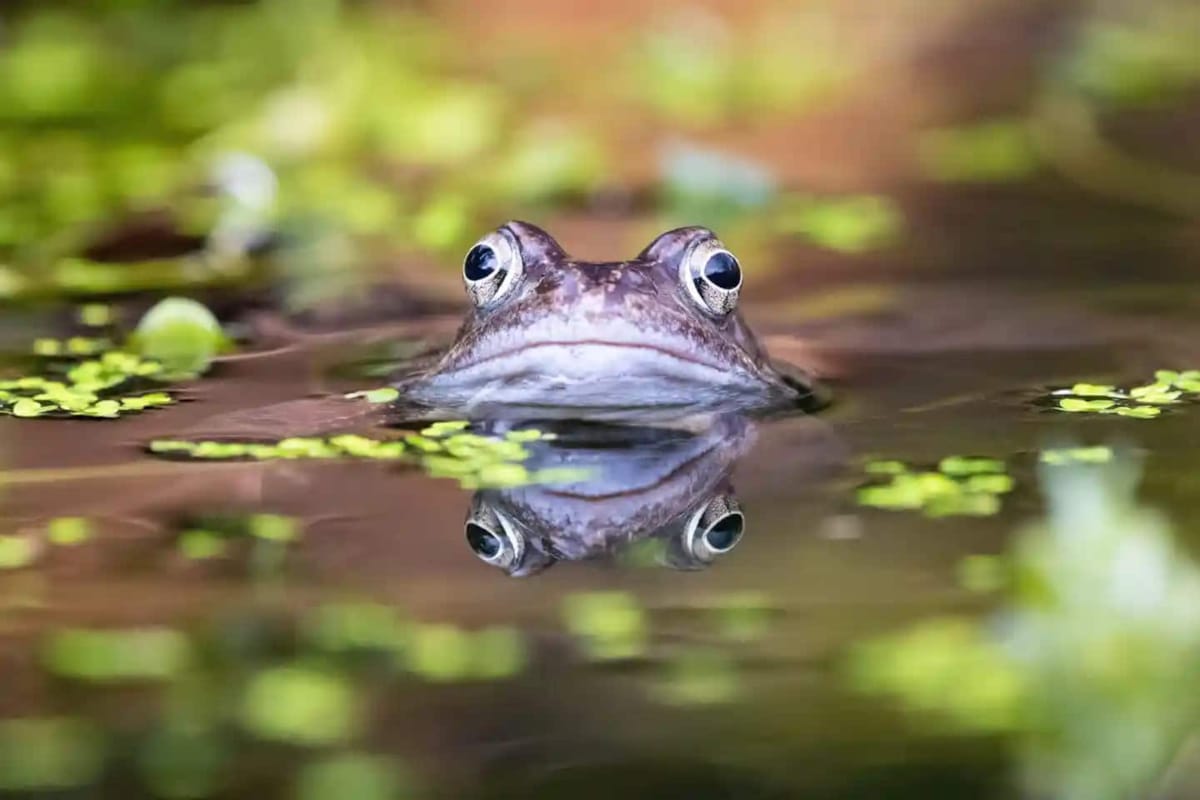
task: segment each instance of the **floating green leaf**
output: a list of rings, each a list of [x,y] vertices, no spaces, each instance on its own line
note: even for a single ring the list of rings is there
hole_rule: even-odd
[[[51,672],[61,677],[88,682],[102,683],[169,679],[178,674],[191,660],[191,648],[187,639],[179,632],[164,628],[139,628],[124,630],[69,629],[56,632],[49,638],[43,653],[44,662]]]
[[[647,645],[648,629],[642,607],[632,595],[621,592],[589,592],[569,595],[564,602],[563,611],[568,630],[579,640],[588,656],[600,660],[614,660],[635,658],[643,654]]]
[[[303,766],[298,774],[296,796],[298,800],[345,800],[350,797],[356,800],[398,800],[411,796],[410,781],[394,762],[384,757],[355,753],[333,755]]]
[[[159,302],[142,317],[131,340],[138,352],[145,358],[162,364],[164,371],[173,376],[193,376],[205,372],[212,360],[227,344],[219,322],[209,309],[197,301],[180,297],[169,297]]]
[[[47,527],[47,536],[52,544],[68,546],[81,544],[93,536],[91,524],[86,518],[78,517],[59,517],[50,521]]]
[[[361,723],[361,713],[352,685],[342,676],[326,670],[302,665],[268,668],[252,677],[242,699],[240,717],[243,726],[251,733],[261,738],[286,742],[298,745],[318,746],[347,741],[358,731]]]
[[[104,741],[101,731],[83,720],[60,717],[31,718],[0,720],[0,791],[20,793],[62,791],[86,786],[93,783],[100,775],[104,760]]]

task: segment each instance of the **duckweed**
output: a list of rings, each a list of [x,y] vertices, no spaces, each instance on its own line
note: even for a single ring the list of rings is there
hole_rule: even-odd
[[[410,640],[410,624],[392,608],[378,603],[362,602],[323,603],[305,617],[302,627],[306,639],[323,652],[340,653],[358,651],[400,652]]]
[[[728,702],[735,698],[739,690],[738,670],[732,658],[724,652],[713,649],[690,648],[674,655],[667,660],[656,683],[655,692],[662,702],[677,705],[710,705]]]
[[[365,399],[369,402],[377,404],[383,404],[393,402],[399,398],[399,391],[392,387],[384,387],[376,389],[353,392],[344,396],[348,399],[356,399],[360,398]]]
[[[408,646],[401,656],[401,662],[414,675],[431,682],[453,682],[469,680],[494,680],[512,677],[524,668],[526,657],[524,641],[516,630],[509,628],[489,628],[474,633],[447,624],[426,624],[413,627]]]
[[[207,370],[213,358],[226,346],[227,340],[215,315],[205,306],[197,301],[182,297],[168,297],[159,302],[144,314],[130,339],[131,345],[145,358],[159,364],[164,373],[176,378],[196,376]]]
[[[87,360],[50,365],[63,374],[50,377],[35,375],[0,380],[0,413],[23,418],[48,417],[76,417],[111,418],[173,403],[173,398],[165,392],[146,390],[144,383],[158,378],[164,369],[159,362],[145,359],[122,351],[112,350]],[[60,347],[58,340],[41,340],[41,348],[48,356],[53,348],[54,355],[77,356],[81,353],[69,351],[89,349],[93,340],[83,340],[88,346],[72,346],[73,338]]]
[[[356,735],[361,723],[361,712],[352,685],[343,675],[315,667],[297,664],[262,670],[251,679],[242,698],[240,716],[243,727],[259,738],[306,746],[322,746],[345,741]]]
[[[93,534],[91,523],[86,518],[78,517],[60,517],[50,521],[47,527],[47,537],[52,544],[64,546],[71,546],[80,544],[91,538]]]
[[[140,628],[119,630],[68,629],[53,633],[43,650],[43,660],[50,672],[60,677],[90,683],[166,680],[175,676],[191,661],[191,645],[181,632],[165,628]]]
[[[1001,646],[991,640],[969,619],[954,617],[930,619],[913,628],[858,645],[853,652],[850,665],[852,682],[859,691],[875,694],[888,694],[900,697],[907,706],[920,711],[939,710],[970,729],[987,732],[1010,731],[1018,724],[1026,689],[1025,676],[1007,658]],[[970,675],[972,680],[962,681],[963,675]]]
[[[297,780],[296,796],[298,800],[342,800],[349,797],[358,800],[394,800],[412,796],[407,775],[388,758],[357,753],[345,753],[330,756],[306,765],[300,770]]]
[[[904,230],[904,219],[901,211],[889,198],[877,195],[856,195],[836,198],[802,198],[784,199],[774,225],[780,232],[804,236],[820,247],[848,254],[859,254],[883,248],[895,242]]]
[[[36,555],[34,544],[28,537],[13,535],[0,535],[0,570],[7,569],[17,569],[27,566],[32,563]]]
[[[104,760],[104,739],[101,731],[83,720],[64,717],[41,717],[0,721],[0,791],[25,793],[68,790],[89,785],[100,775]]]
[[[875,481],[859,488],[856,497],[860,505],[890,511],[918,511],[929,517],[962,516],[988,516],[996,514],[1001,508],[1000,496],[1013,491],[1016,482],[1006,473],[1006,464],[999,459],[959,456],[951,456],[941,460],[936,470],[921,470],[913,468],[903,462],[892,460],[867,462],[865,472]]]
[[[987,121],[968,126],[936,129],[923,133],[919,145],[919,160],[925,174],[934,180],[945,182],[1002,182],[1025,179],[1038,169],[1038,160],[1029,131],[1022,120],[1000,119]]]
[[[1113,461],[1115,457],[1114,449],[1107,446],[1093,446],[1089,447],[1056,448],[1043,450],[1039,459],[1042,463],[1055,466],[1074,464],[1104,464]]]
[[[1155,419],[1162,415],[1163,407],[1197,401],[1200,397],[1200,370],[1175,371],[1171,370],[1158,370],[1152,383],[1125,388],[1107,384],[1076,383],[1072,386],[1053,389],[1036,402],[1042,406],[1048,406],[1054,410],[1068,413],[1101,414],[1137,419]]]
[[[710,612],[718,632],[724,637],[732,640],[746,642],[760,639],[768,632],[774,609],[768,596],[761,592],[749,591],[726,595],[718,598]]]
[[[113,349],[113,343],[108,339],[76,336],[65,339],[60,339],[43,337],[35,340],[32,345],[31,350],[34,355],[45,357],[76,356],[93,356]]]
[[[610,661],[636,658],[644,654],[648,643],[648,626],[643,609],[634,596],[624,592],[609,591],[579,593],[568,596],[564,602],[563,613],[568,631],[577,638],[588,658],[600,661]]]
[[[178,548],[184,557],[194,560],[207,560],[221,557],[226,554],[227,548],[225,537],[216,532],[202,529],[193,529],[182,532],[178,542]]]
[[[502,436],[487,436],[471,432],[467,421],[445,421],[431,424],[418,433],[409,433],[398,439],[377,439],[355,434],[346,434],[329,437],[292,437],[274,442],[226,441],[153,440],[147,446],[148,452],[168,458],[203,460],[305,460],[356,459],[414,463],[432,476],[456,479],[466,488],[507,488],[537,484],[569,483],[586,477],[586,471],[572,468],[529,469],[523,464],[532,454],[524,445],[554,437],[532,428],[509,432]]]

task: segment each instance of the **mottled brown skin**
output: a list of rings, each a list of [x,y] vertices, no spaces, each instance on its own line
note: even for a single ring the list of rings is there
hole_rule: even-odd
[[[681,260],[698,239],[716,237],[704,227],[685,227],[662,234],[632,261],[592,263],[572,259],[548,233],[529,223],[509,222],[500,229],[517,243],[525,269],[517,284],[494,304],[471,308],[452,346],[432,369],[399,385],[412,400],[436,406],[519,405],[576,409],[675,408],[763,409],[798,402],[810,394],[808,385],[781,376],[737,311],[723,315],[704,311],[688,293],[679,278]]]

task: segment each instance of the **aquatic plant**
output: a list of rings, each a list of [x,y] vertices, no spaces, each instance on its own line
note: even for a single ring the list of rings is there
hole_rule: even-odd
[[[119,630],[67,629],[54,632],[45,644],[42,655],[43,662],[51,673],[62,678],[91,683],[116,683],[134,681],[158,681],[171,679],[180,673],[192,660],[191,642],[181,633],[172,629],[147,627]]]
[[[71,790],[91,784],[99,777],[103,766],[106,748],[102,731],[94,723],[73,717],[27,717],[0,721],[0,791],[19,793]]]
[[[1076,383],[1072,386],[1052,389],[1036,401],[1040,407],[1049,407],[1060,412],[1113,415],[1138,419],[1153,419],[1162,415],[1162,407],[1182,404],[1200,399],[1200,370],[1158,370],[1153,382],[1125,388],[1107,384]]]
[[[918,511],[929,517],[962,516],[989,516],[997,513],[1001,506],[1000,497],[1014,490],[1015,483],[1003,461],[997,459],[960,456],[951,456],[941,460],[936,469],[919,469],[899,460],[877,460],[866,462],[863,470],[872,480],[857,489],[856,498],[859,505],[890,511]]]
[[[586,592],[569,595],[564,601],[562,612],[568,631],[577,638],[589,658],[604,661],[636,658],[644,654],[648,643],[648,625],[642,607],[634,596],[623,592]]]
[[[328,755],[304,765],[297,776],[296,800],[340,800],[348,797],[357,800],[392,800],[416,796],[412,779],[397,760],[382,756],[353,752]]]
[[[160,363],[119,351],[108,351],[98,358],[81,361],[69,366],[65,364],[56,365],[66,374],[57,374],[54,378],[30,375],[0,381],[0,413],[18,417],[72,417],[113,418],[173,403],[174,399],[167,393],[145,387],[164,371]]]
[[[576,481],[585,475],[578,469],[556,468],[529,470],[523,464],[532,454],[524,445],[554,438],[552,434],[533,429],[512,430],[498,436],[484,435],[472,432],[468,421],[444,421],[433,423],[417,432],[377,439],[357,434],[345,434],[327,437],[293,437],[273,442],[233,441],[194,441],[175,439],[154,440],[147,445],[148,452],[167,458],[198,460],[307,460],[352,459],[401,462],[416,465],[432,476],[456,479],[464,488],[505,488]],[[390,402],[395,396],[395,390],[383,389],[361,394],[374,402]]]
[[[1168,768],[1181,743],[1200,720],[1200,709],[1190,691],[1200,652],[1200,569],[1174,544],[1170,525],[1161,515],[1134,502],[1139,469],[1131,459],[1096,448],[1066,448],[1042,457],[1041,476],[1049,507],[1045,519],[1024,527],[1005,555],[972,559],[962,572],[982,588],[1001,592],[1001,608],[983,621],[961,616],[931,619],[856,647],[850,663],[850,679],[863,691],[887,694],[948,724],[970,730],[1012,733],[1031,793],[1074,800],[1099,800],[1145,795]]]
[[[126,344],[131,350],[118,349],[112,338],[74,336],[64,340],[45,337],[34,340],[31,353],[43,359],[43,373],[0,380],[0,413],[18,417],[71,417],[114,418],[175,402],[169,393],[150,388],[150,384],[193,378],[207,370],[215,354],[231,347],[214,315],[202,304],[185,298],[167,298],[149,309]],[[111,324],[111,309],[95,304],[89,309],[80,309],[80,316],[88,316],[98,327]]]
[[[977,122],[967,126],[933,129],[923,133],[919,142],[919,162],[926,175],[935,180],[946,182],[978,182],[985,183],[1023,180],[1031,176],[1039,168],[1039,158],[1026,122],[1019,119],[998,119]]]
[[[239,718],[243,727],[256,737],[304,746],[321,746],[347,741],[355,736],[363,725],[363,711],[356,691],[347,677],[333,670],[298,663],[266,668],[251,677],[242,695]]]
[[[197,301],[181,297],[169,297],[160,301],[144,314],[129,340],[129,345],[144,358],[162,364],[164,376],[174,379],[193,377],[206,371],[217,354],[230,346],[218,320],[209,309]]]
[[[784,195],[770,214],[772,230],[785,234],[803,236],[821,248],[853,255],[883,249],[897,242],[904,231],[905,221],[902,211],[890,198],[880,195],[852,195],[821,197],[794,195]]]

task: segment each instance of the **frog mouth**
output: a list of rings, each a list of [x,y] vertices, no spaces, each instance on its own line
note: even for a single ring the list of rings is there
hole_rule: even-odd
[[[657,356],[711,370],[728,371],[729,367],[668,346],[645,342],[631,342],[592,338],[588,339],[554,339],[526,342],[519,346],[490,353],[452,366],[455,371],[471,370],[496,362],[520,360],[524,355],[541,351],[564,351],[568,357],[590,355],[594,357],[609,354],[614,357],[638,352],[648,357],[647,361],[654,361]],[[531,366],[536,367],[539,361],[535,360]],[[593,370],[596,365],[591,363]]]

